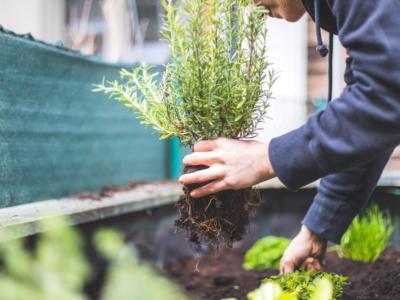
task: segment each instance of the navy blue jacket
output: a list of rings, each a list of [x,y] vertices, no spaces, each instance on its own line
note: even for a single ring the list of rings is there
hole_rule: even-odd
[[[274,171],[283,184],[291,190],[295,190],[317,179],[322,178],[318,193],[303,222],[307,226],[313,231],[334,242],[338,242],[356,214],[364,207],[370,196],[394,147],[400,143],[400,0],[320,0],[321,27],[338,34],[339,39],[349,54],[345,76],[346,86],[340,97],[329,103],[325,110],[310,117],[305,125],[271,141],[269,149],[269,155]],[[309,13],[314,16],[312,1],[302,0]]]

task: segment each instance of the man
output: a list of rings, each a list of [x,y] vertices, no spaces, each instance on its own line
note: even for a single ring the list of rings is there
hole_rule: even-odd
[[[288,189],[295,190],[317,179],[322,177],[318,192],[302,224],[301,230],[288,247],[281,262],[281,273],[291,272],[298,268],[309,258],[313,258],[321,264],[324,257],[328,240],[337,243],[355,216],[366,204],[394,147],[400,143],[400,0],[260,0],[261,4],[268,8],[270,16],[296,21],[307,11],[319,26],[339,36],[339,40],[349,53],[345,75],[346,86],[340,97],[329,103],[324,111],[310,117],[305,125],[271,141],[268,145],[260,142],[223,139],[199,142],[194,148],[194,152],[184,158],[184,165],[208,165],[208,169],[185,175],[179,179],[183,184],[211,182],[191,192],[195,198],[229,188],[235,189],[244,188],[277,176]],[[327,52],[323,46],[319,45],[319,52]]]

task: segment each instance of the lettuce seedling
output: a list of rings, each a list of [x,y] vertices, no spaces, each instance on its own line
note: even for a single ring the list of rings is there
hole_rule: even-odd
[[[349,228],[343,236],[340,244],[336,249],[339,255],[339,256],[357,261],[370,262],[376,261],[387,247],[389,239],[392,234],[394,229],[390,217],[387,213],[384,213],[375,205],[366,211],[365,215],[356,217],[353,221]]]
[[[276,283],[270,281],[265,283],[264,283],[257,289],[251,292],[247,295],[247,299],[250,300],[297,300],[296,294],[284,292],[280,286]]]
[[[336,274],[316,271],[306,271],[300,270],[293,273],[289,273],[284,275],[274,276],[264,279],[262,284],[259,289],[258,289],[248,294],[248,300],[313,300],[333,300],[338,298],[342,295],[344,286],[347,284],[347,278]]]
[[[280,260],[285,250],[291,241],[287,238],[271,236],[267,236],[255,242],[253,246],[246,252],[244,258],[243,269],[250,270],[279,269]]]

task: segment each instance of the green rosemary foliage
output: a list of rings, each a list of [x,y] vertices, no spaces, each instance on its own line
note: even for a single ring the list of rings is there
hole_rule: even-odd
[[[386,249],[389,239],[393,232],[394,228],[389,215],[380,211],[381,210],[375,205],[370,208],[367,211],[364,216],[357,216],[353,221],[349,228],[343,236],[341,240],[341,244],[337,247],[337,251],[340,256],[354,260],[366,262],[374,262],[381,256],[382,252]]]
[[[151,126],[159,133],[161,138],[179,137],[182,143],[192,145],[199,140],[221,137],[236,138],[254,136],[259,124],[265,117],[271,96],[271,88],[276,78],[275,74],[266,58],[267,46],[266,39],[267,31],[265,19],[265,9],[248,0],[182,0],[182,5],[178,6],[170,0],[163,0],[165,25],[162,29],[162,35],[171,48],[170,62],[166,65],[162,81],[157,83],[157,75],[150,66],[143,65],[130,71],[122,70],[120,74],[121,81],[106,81],[96,86],[95,91],[101,91],[133,110],[144,125]]]
[[[291,240],[281,237],[267,236],[258,240],[254,244],[245,254],[243,266],[244,269],[248,270],[257,269],[255,270],[275,269],[279,269],[280,261],[282,257],[285,250],[289,244]]]

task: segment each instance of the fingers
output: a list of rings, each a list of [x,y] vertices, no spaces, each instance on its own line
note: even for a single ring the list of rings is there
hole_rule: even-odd
[[[282,258],[280,266],[280,273],[281,275],[293,272],[299,267],[304,270],[308,271],[310,270],[314,270],[321,271],[322,269],[322,261],[319,259],[311,257],[308,257],[307,259],[299,261],[289,260],[285,258]]]
[[[301,268],[308,271],[309,270],[314,270],[321,271],[323,267],[323,263],[321,259],[310,257],[306,259],[302,265]]]
[[[194,147],[194,152],[205,152],[210,151],[216,148],[216,141],[212,140],[204,140],[206,141],[201,141],[195,144]]]
[[[209,166],[217,162],[221,162],[221,159],[216,155],[215,151],[211,151],[207,152],[195,152],[188,155],[184,157],[183,162],[183,164],[187,166],[202,165]]]
[[[229,147],[229,140],[224,138],[219,138],[215,140],[209,140],[201,141],[195,144],[193,153],[186,156],[182,162],[186,165],[205,165],[209,166],[211,164],[215,162],[222,162],[220,151],[216,151],[219,149]]]
[[[191,192],[191,196],[194,198],[198,198],[206,196],[212,194],[216,193],[225,189],[225,183],[222,181],[224,180],[217,180],[196,189]]]
[[[211,181],[222,178],[224,174],[222,170],[222,169],[217,166],[214,166],[209,168],[191,173],[186,174],[182,175],[179,179],[179,182],[184,185],[187,185],[204,182]]]
[[[280,275],[285,275],[283,274],[291,273],[295,271],[296,267],[295,263],[293,261],[289,260],[282,259],[281,261],[280,268]]]

